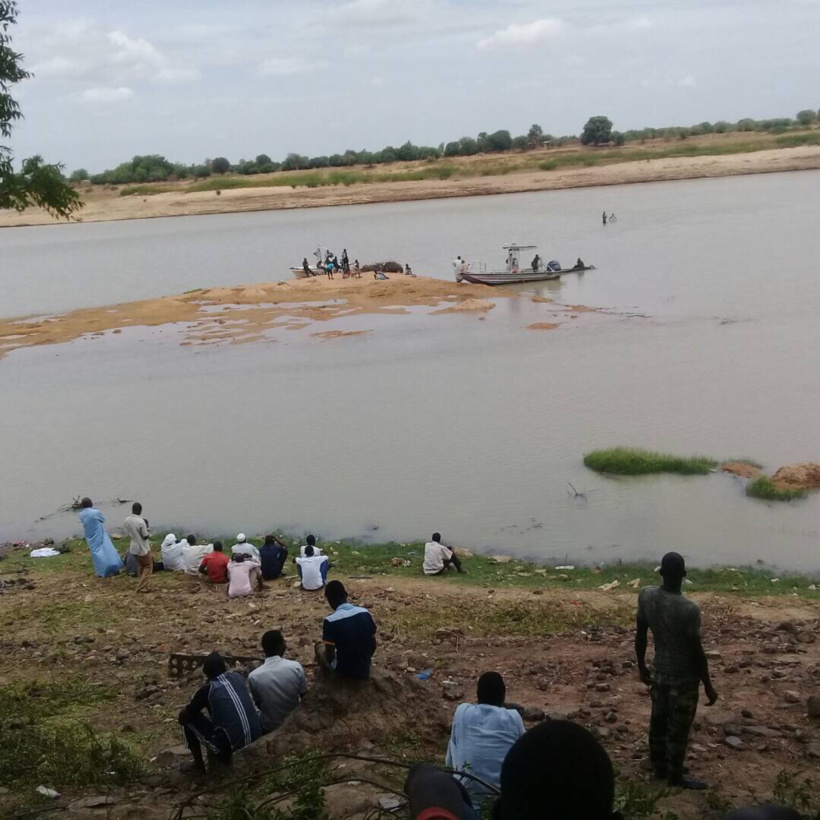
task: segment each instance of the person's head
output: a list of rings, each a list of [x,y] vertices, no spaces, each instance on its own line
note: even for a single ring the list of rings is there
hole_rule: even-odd
[[[660,568],[660,573],[664,581],[664,584],[668,586],[680,586],[683,579],[686,575],[685,561],[681,555],[675,552],[669,552],[662,557]]]
[[[246,542],[247,539],[245,534],[243,533],[239,533],[236,537],[236,541],[238,544],[242,544]]]
[[[136,502],[132,504],[132,513],[136,515],[141,515],[142,511],[142,507],[141,503],[137,502]]]
[[[283,656],[286,649],[286,643],[281,631],[277,630],[271,630],[264,633],[261,640],[261,645],[266,657]]]
[[[245,561],[246,558],[246,554],[242,552],[232,554],[232,560],[237,563],[241,563]]]
[[[221,541],[215,541],[213,544],[213,551],[216,552],[222,553],[223,551],[223,545]]]
[[[275,537],[270,534],[265,536],[264,546],[265,545],[274,545],[275,541]]]
[[[505,683],[502,677],[498,672],[490,671],[481,675],[478,681],[477,688],[477,699],[479,704],[486,704],[500,707],[504,705],[506,693]]]
[[[325,594],[327,600],[332,609],[335,609],[342,604],[347,602],[348,596],[344,585],[339,580],[332,580],[326,585]]]
[[[316,540],[315,536],[311,534],[307,536],[306,540],[306,544],[310,546],[315,546],[316,544]]]
[[[308,544],[305,548],[305,556],[308,557],[312,557],[314,554],[314,547]]]
[[[193,534],[189,534],[186,539],[188,544],[192,546],[197,544],[196,543],[196,538]]]
[[[92,500],[88,497],[84,497],[81,501],[81,507],[85,509],[86,508],[90,508],[94,505],[93,504]]]
[[[441,541],[441,534],[437,532],[432,534],[432,541],[438,543]]]
[[[549,720],[528,731],[513,745],[502,766],[500,782],[502,795],[494,809],[493,820],[541,820],[545,817],[555,820],[607,820],[621,816],[613,811],[615,783],[613,768],[606,751],[587,729],[577,724],[563,720]]]
[[[205,658],[203,665],[203,670],[206,676],[210,681],[227,671],[227,667],[223,658],[218,652],[214,651]]]

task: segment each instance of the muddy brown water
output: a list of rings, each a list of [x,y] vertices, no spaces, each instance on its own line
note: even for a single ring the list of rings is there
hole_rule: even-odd
[[[375,541],[423,539],[436,529],[458,545],[563,561],[651,558],[675,548],[700,564],[772,562],[795,568],[820,569],[820,497],[781,506],[745,498],[742,480],[727,476],[614,479],[591,474],[581,463],[584,451],[619,444],[760,460],[769,471],[793,461],[820,460],[820,173],[798,173],[401,204],[0,230],[0,314],[51,313],[210,286],[280,278],[319,242],[364,261],[394,256],[420,273],[449,277],[455,254],[501,262],[504,241],[536,242],[543,257],[573,262],[578,254],[600,270],[540,287],[560,302],[605,307],[607,321],[569,320],[554,332],[525,330],[540,318],[532,302],[500,302],[483,322],[471,315],[430,316],[426,307],[402,316],[363,316],[272,335],[269,342],[180,348],[178,328],[130,329],[115,336],[14,352],[1,361],[0,541],[78,532],[73,513],[34,522],[80,493],[99,499],[139,498],[156,529],[200,532],[261,531],[271,526],[333,538],[351,535]],[[324,342],[310,333],[335,329],[373,332]],[[101,504],[116,529],[127,508]],[[617,223],[602,227],[601,210],[615,211]]]

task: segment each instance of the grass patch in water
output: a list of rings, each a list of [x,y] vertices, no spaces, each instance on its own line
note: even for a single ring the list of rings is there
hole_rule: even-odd
[[[719,464],[716,460],[702,456],[683,457],[636,448],[617,447],[604,450],[592,451],[584,456],[584,465],[596,472],[623,475],[638,475],[664,473],[676,473],[686,475],[698,475],[707,474]]]
[[[786,489],[778,487],[769,476],[761,476],[748,484],[746,488],[746,494],[751,497],[764,500],[777,501],[789,501],[798,500],[806,497],[808,491],[801,489]]]

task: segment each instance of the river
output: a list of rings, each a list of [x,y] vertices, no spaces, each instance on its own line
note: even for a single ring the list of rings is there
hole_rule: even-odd
[[[484,322],[471,315],[430,316],[427,308],[403,316],[361,316],[331,325],[374,331],[364,336],[322,342],[306,332],[282,331],[273,342],[200,348],[179,347],[176,329],[128,329],[117,336],[15,351],[0,362],[2,473],[0,477],[0,540],[77,533],[74,513],[35,521],[81,493],[96,498],[116,528],[127,509],[107,502],[119,496],[139,499],[156,528],[209,533],[313,530],[323,538],[420,540],[439,529],[447,540],[472,548],[561,561],[655,558],[674,548],[699,564],[769,562],[805,570],[820,567],[820,497],[780,506],[748,499],[739,480],[726,475],[608,479],[585,470],[581,457],[591,449],[625,443],[687,454],[756,458],[770,471],[794,461],[820,460],[820,202],[817,171],[413,203],[0,230],[0,316],[52,313],[210,286],[279,279],[319,242],[362,259],[399,258],[421,274],[450,277],[455,254],[501,262],[505,241],[536,242],[543,256],[572,263],[578,254],[600,269],[542,287],[559,302],[607,308],[614,315],[548,332],[527,331],[532,304],[501,300]],[[601,225],[603,209],[617,213],[617,223]]]

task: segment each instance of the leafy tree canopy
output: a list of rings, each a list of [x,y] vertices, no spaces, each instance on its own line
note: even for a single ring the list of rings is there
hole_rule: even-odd
[[[612,122],[606,116],[594,116],[589,119],[584,127],[581,137],[581,142],[586,145],[592,144],[595,145],[605,144],[611,141],[612,133]]]
[[[83,206],[79,195],[64,178],[61,165],[47,164],[40,155],[23,160],[19,171],[15,171],[11,149],[8,145],[0,145],[0,208],[13,208],[20,212],[32,205],[40,206],[55,216],[66,218]],[[22,56],[11,48],[10,27],[16,23],[18,8],[15,0],[0,0],[0,134],[5,140],[10,138],[14,123],[23,117],[19,106],[10,93],[12,86],[30,77],[30,73],[21,68]]]

